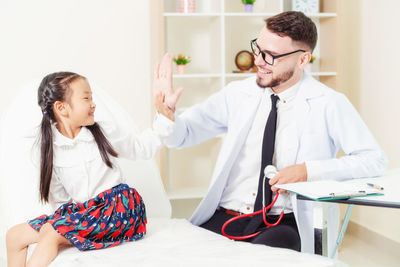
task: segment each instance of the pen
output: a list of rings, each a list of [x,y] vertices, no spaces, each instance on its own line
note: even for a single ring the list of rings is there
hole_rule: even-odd
[[[378,190],[384,190],[384,188],[378,185],[370,183],[367,183],[367,185],[374,188]]]

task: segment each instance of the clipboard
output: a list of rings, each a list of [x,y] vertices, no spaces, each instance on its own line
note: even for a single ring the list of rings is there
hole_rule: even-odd
[[[291,192],[316,201],[332,200],[337,199],[346,199],[360,197],[373,196],[380,195],[384,195],[383,191],[370,187],[366,184],[358,184],[347,182],[342,182],[334,180],[325,180],[321,181],[303,182],[277,185],[275,187]]]

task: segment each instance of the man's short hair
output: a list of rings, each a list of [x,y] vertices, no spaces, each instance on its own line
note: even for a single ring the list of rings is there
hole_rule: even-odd
[[[271,31],[281,36],[289,36],[292,40],[300,42],[304,44],[309,48],[312,53],[316,45],[317,39],[317,31],[316,26],[313,21],[302,12],[294,11],[288,11],[276,15],[265,20],[267,28]]]

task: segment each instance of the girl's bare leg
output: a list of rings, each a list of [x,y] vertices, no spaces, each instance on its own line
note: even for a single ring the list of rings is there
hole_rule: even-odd
[[[71,243],[54,229],[52,225],[45,223],[42,227],[39,233],[38,243],[29,260],[27,266],[33,267],[36,266],[41,266],[39,267],[48,266],[52,262],[57,255],[60,247],[65,246],[71,246]]]
[[[27,247],[31,244],[38,242],[39,236],[39,232],[35,230],[27,223],[23,223],[13,227],[8,231],[6,236],[7,254],[7,263],[8,267],[16,267],[25,266],[27,253]]]

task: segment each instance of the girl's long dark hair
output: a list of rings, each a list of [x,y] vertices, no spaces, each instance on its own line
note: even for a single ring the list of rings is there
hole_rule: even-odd
[[[41,123],[39,139],[40,143],[40,153],[41,157],[40,162],[40,183],[39,187],[40,191],[40,199],[44,202],[48,202],[49,196],[49,192],[53,169],[53,134],[51,124],[56,121],[53,109],[53,104],[57,101],[67,101],[67,96],[71,94],[69,86],[72,82],[78,79],[84,79],[86,78],[76,73],[68,72],[58,72],[50,74],[43,78],[38,90],[38,103],[42,111],[43,115]],[[92,125],[86,127],[89,129],[93,136],[99,149],[102,159],[107,166],[111,168],[113,167],[108,154],[118,158],[118,155],[104,135],[100,126],[96,122]]]

